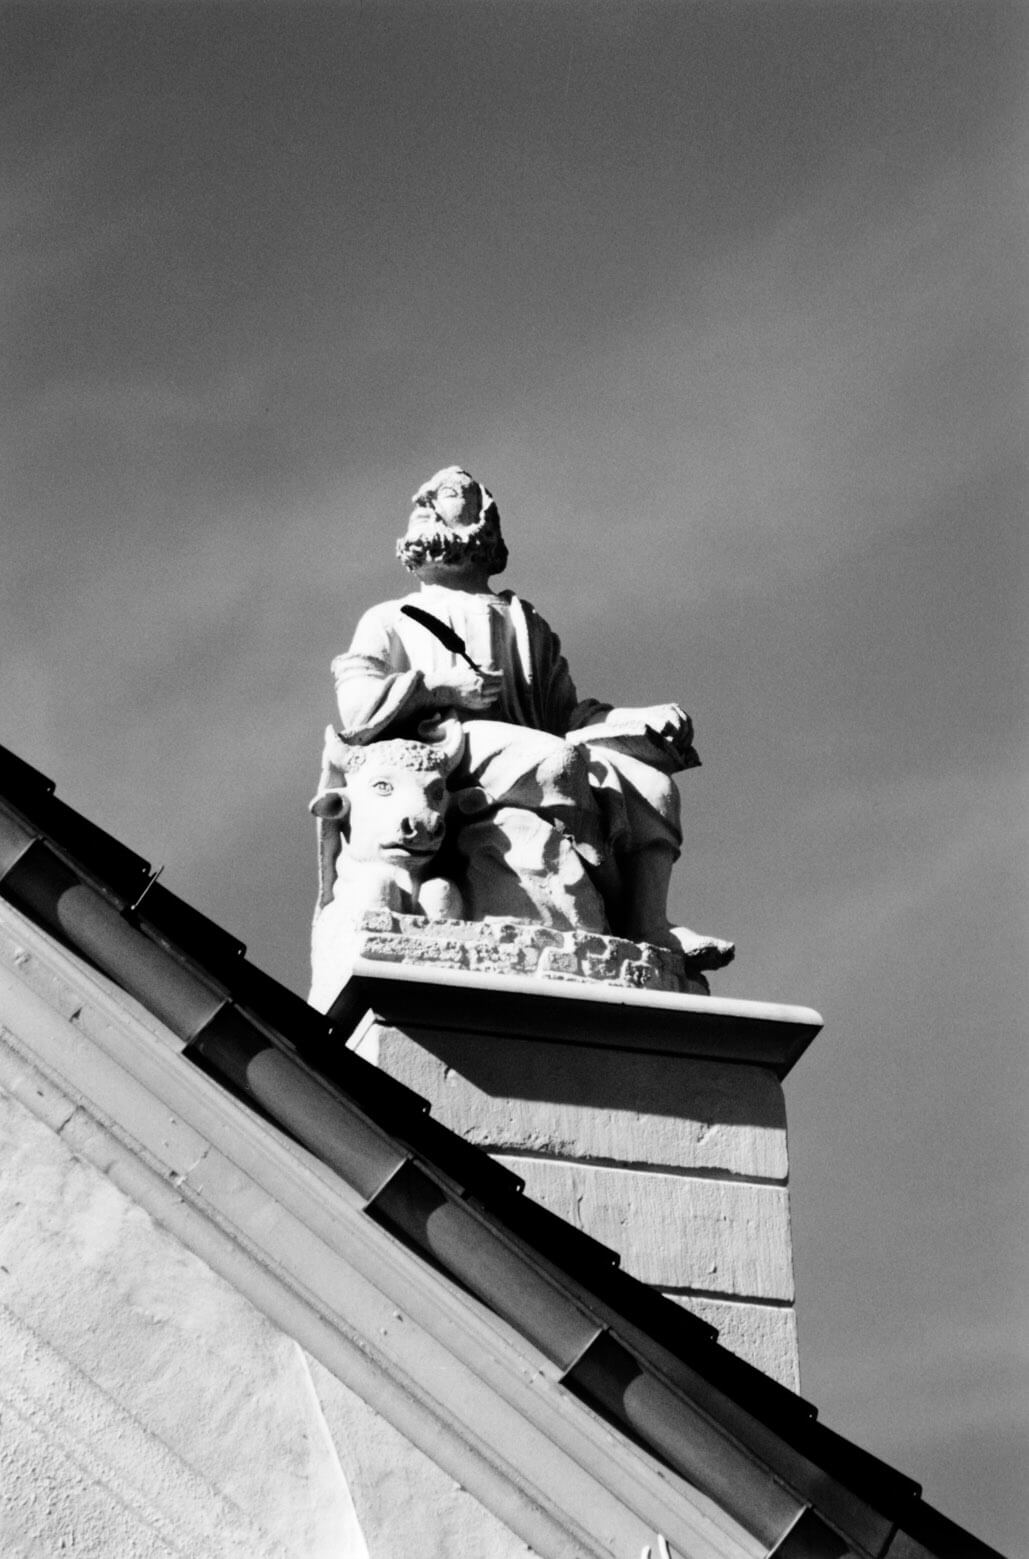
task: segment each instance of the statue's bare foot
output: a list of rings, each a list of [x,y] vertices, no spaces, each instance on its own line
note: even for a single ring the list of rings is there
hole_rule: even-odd
[[[685,926],[669,927],[667,944],[680,950],[693,969],[719,969],[729,964],[735,957],[735,944],[730,941],[698,933]]]

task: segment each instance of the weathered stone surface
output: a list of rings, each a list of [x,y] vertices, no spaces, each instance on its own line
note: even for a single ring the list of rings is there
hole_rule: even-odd
[[[519,807],[501,806],[483,818],[467,822],[456,833],[456,849],[463,865],[459,880],[467,915],[473,920],[482,920],[485,916],[519,918],[558,928],[602,928],[606,923],[602,899],[569,835],[551,821]]]
[[[205,1551],[211,1530],[222,1530],[224,1554],[325,1559],[365,1555],[351,1500],[300,1349],[99,1172],[73,1156],[59,1136],[4,1094],[0,1094],[0,1301],[33,1339],[19,1348],[21,1365],[0,1397],[17,1385],[18,1399],[8,1404],[30,1428],[1,1451],[11,1477],[24,1477],[26,1527],[5,1536],[6,1553],[24,1536],[39,1544],[28,1553],[55,1553],[66,1547],[91,1558]],[[91,1452],[78,1485],[82,1503],[56,1498],[51,1510],[39,1503],[49,1476],[59,1489],[70,1461],[83,1469],[79,1438]],[[129,1501],[134,1519],[115,1519],[107,1507],[113,1497]],[[107,1422],[122,1439],[105,1444],[100,1426]],[[209,1531],[196,1532],[206,1512]],[[79,1436],[76,1414],[87,1428]]]
[[[184,1554],[208,1554],[216,1532],[218,1559],[287,1559],[287,1549],[267,1535],[203,1476],[168,1449],[164,1443],[4,1306],[0,1306],[0,1356],[5,1361],[0,1383],[0,1539],[6,1559],[38,1559],[70,1551],[83,1559],[177,1559]]]
[[[655,1056],[637,1052],[543,1044],[419,1030],[411,1036],[379,1024],[363,1035],[357,1049],[430,1101],[435,1117],[479,1146],[496,1151],[526,1152],[568,1159],[610,1161],[632,1165],[721,1171],[745,1177],[785,1181],[787,1174],[786,1125],[781,1084],[767,1069],[743,1064]]]
[[[320,1011],[329,1009],[357,959],[419,967],[487,971],[506,975],[537,974],[548,978],[681,993],[708,994],[709,988],[702,974],[689,968],[681,953],[598,933],[568,930],[493,917],[480,922],[429,918],[377,908],[365,911],[352,921],[336,914],[336,901],[323,909],[315,924],[312,943],[315,972],[309,999]]]
[[[539,973],[543,975],[576,976],[580,971],[579,962],[573,951],[564,951],[554,948],[548,948],[540,958]]]
[[[723,1180],[498,1155],[499,1159],[525,1180],[525,1193],[622,1255],[622,1268],[656,1288],[695,1289],[706,1295],[792,1300],[794,1291],[790,1247],[788,1199],[785,1188]]]
[[[480,1559],[527,1559],[533,1551],[463,1488],[321,1365],[310,1357],[308,1361],[317,1395],[355,1501],[369,1559]]]
[[[90,1559],[175,1559],[185,1553],[242,1559],[446,1559],[458,1554],[527,1559],[527,1545],[365,1403],[281,1332],[93,1167],[76,1158],[57,1134],[69,1112],[56,1113],[49,1128],[0,1091],[0,1403],[0,1484],[9,1502],[0,1513],[0,1546],[5,1556],[74,1552]]]
[[[667,1296],[718,1330],[720,1344],[771,1376],[789,1389],[800,1392],[800,1381],[797,1354],[797,1318],[794,1308],[705,1298],[671,1292]]]
[[[727,1060],[637,1049],[633,1010],[624,1009],[625,1049],[606,1032],[603,1044],[584,1045],[573,1021],[566,1041],[490,1032],[489,1012],[480,1012],[467,1032],[460,1032],[461,1010],[454,1007],[448,1030],[374,1023],[357,1040],[358,1050],[429,1100],[436,1118],[504,1161],[526,1180],[528,1193],[620,1253],[624,1268],[722,1328],[725,1345],[788,1386],[796,1388],[797,1362],[788,1202],[786,1120],[781,1082],[770,1068],[747,1060]]]

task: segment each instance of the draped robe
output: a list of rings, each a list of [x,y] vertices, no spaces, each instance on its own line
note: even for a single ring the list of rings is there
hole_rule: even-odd
[[[426,675],[443,682],[462,661],[427,629],[401,612],[404,603],[416,604],[458,632],[475,664],[504,673],[499,699],[486,711],[459,710],[466,737],[465,758],[453,781],[455,787],[479,786],[490,804],[524,806],[566,824],[587,861],[663,843],[677,851],[681,842],[678,792],[667,776],[634,757],[605,749],[590,748],[578,782],[569,763],[562,778],[562,757],[573,757],[562,737],[602,722],[613,706],[578,696],[557,636],[533,606],[510,591],[471,593],[432,584],[402,599],[378,604],[362,616],[348,650],[332,662],[344,739],[362,743],[414,730],[417,723],[440,709],[439,697],[426,686]]]

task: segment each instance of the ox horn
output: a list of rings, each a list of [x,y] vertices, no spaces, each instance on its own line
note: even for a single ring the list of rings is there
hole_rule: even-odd
[[[449,775],[460,761],[464,750],[465,734],[460,722],[457,718],[434,719],[421,722],[418,731],[419,739],[438,751],[443,761],[442,766],[444,774]]]

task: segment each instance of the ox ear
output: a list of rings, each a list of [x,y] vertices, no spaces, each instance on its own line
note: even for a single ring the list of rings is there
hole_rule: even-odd
[[[345,789],[340,786],[322,790],[309,802],[309,809],[316,817],[341,823],[346,819],[350,806],[350,801]]]
[[[455,718],[435,719],[422,722],[418,729],[418,738],[438,752],[442,761],[442,771],[445,776],[450,774],[457,766],[463,754],[465,743],[465,733],[459,720]]]

